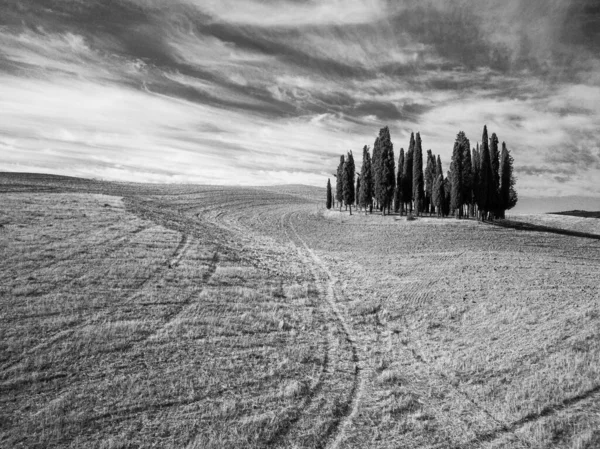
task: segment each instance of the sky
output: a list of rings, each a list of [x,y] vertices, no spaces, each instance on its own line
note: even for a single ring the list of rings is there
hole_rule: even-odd
[[[372,146],[380,128],[389,126],[396,155],[409,144],[410,132],[420,132],[424,149],[440,155],[446,171],[457,132],[464,131],[474,146],[480,140],[484,123],[513,154],[519,195],[536,197],[569,196],[600,197],[600,3],[596,0],[49,0],[0,0],[0,171],[43,172],[110,180],[255,185],[298,183],[323,186],[335,170],[340,155],[352,150],[359,165],[364,144]]]

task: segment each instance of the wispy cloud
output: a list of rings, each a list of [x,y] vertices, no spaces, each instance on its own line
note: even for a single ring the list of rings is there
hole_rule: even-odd
[[[475,145],[485,122],[514,153],[520,192],[533,195],[600,194],[596,180],[600,174],[600,152],[597,132],[600,127],[600,11],[594,0],[567,2],[559,0],[452,0],[448,1],[330,0],[318,1],[148,0],[36,2],[4,2],[0,26],[0,169],[48,171],[114,179],[252,184],[302,182],[324,185],[340,154],[372,143],[380,126],[389,125],[396,148],[407,147],[410,131],[421,131],[425,147],[441,155],[447,166],[456,132],[463,129]]]

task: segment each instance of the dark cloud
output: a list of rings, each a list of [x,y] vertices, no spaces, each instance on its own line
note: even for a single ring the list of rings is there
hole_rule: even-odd
[[[578,146],[571,144],[554,150],[554,151],[547,156],[547,161],[556,164],[560,164],[560,166],[575,167],[586,170],[592,168],[600,169],[600,156],[593,154],[591,149]]]
[[[555,167],[532,165],[520,165],[515,168],[515,170],[518,174],[522,174],[534,176],[541,175],[562,175],[568,177],[577,173],[576,169],[572,167]]]
[[[573,178],[569,176],[554,176],[554,180],[555,180],[560,183],[563,184],[571,180]]]

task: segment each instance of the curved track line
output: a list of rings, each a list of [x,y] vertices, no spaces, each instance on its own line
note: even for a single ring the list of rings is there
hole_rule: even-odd
[[[327,447],[331,449],[337,449],[343,440],[347,429],[351,424],[358,412],[366,381],[365,372],[360,366],[360,360],[357,345],[353,333],[339,309],[335,300],[336,296],[334,286],[337,281],[325,264],[299,235],[291,220],[292,219],[288,219],[289,226],[312,260],[326,276],[327,280],[326,294],[325,297],[328,304],[340,325],[344,333],[346,339],[351,347],[354,366],[353,381],[352,387],[350,392],[347,406],[341,419],[332,424],[328,431],[328,435],[330,439]],[[311,263],[310,268],[314,275],[315,279],[319,279],[319,274]]]
[[[104,314],[95,315],[71,327],[61,330],[57,332],[45,341],[29,349],[21,354],[20,357],[1,366],[0,373],[5,372],[22,361],[27,356],[37,351],[45,349],[71,335],[91,322],[97,320],[98,318],[107,316],[110,312],[108,309]],[[182,234],[181,240],[166,265],[170,267],[176,266],[180,261],[183,256],[183,253],[187,251],[189,247],[189,239],[186,234]],[[139,290],[143,287],[160,272],[164,270],[165,266],[161,265],[155,270],[145,279],[140,283],[134,287],[134,292],[129,295],[123,302],[127,303],[139,295]]]
[[[308,393],[296,410],[296,414],[284,424],[285,426],[277,430],[266,443],[267,446],[279,446],[284,438],[288,436],[294,427],[300,420],[303,414],[310,408],[318,394],[321,392],[325,382],[325,375],[332,372],[331,361],[331,357],[330,353],[332,349],[331,341],[333,338],[331,327],[325,340],[325,346],[323,362],[320,367],[317,377],[310,388]],[[317,278],[313,276],[316,287],[320,297],[326,296],[322,285]],[[284,222],[286,214],[281,216],[280,226],[287,237],[293,244],[293,239],[289,236]],[[299,255],[302,256],[300,248],[294,244]]]

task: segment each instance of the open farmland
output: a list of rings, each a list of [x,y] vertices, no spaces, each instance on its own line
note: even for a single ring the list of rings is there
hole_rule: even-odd
[[[314,189],[291,186],[283,188],[235,188],[178,185],[160,186],[87,182],[74,179],[0,174],[0,445],[6,447],[284,447],[313,448],[375,447],[444,448],[598,448],[600,439],[600,240],[498,227],[469,220],[367,216],[324,209]]]

